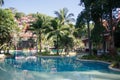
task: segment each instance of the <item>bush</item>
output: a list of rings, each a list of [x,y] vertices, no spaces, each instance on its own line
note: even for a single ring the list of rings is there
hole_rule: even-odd
[[[98,56],[92,55],[85,55],[81,58],[84,59],[95,59],[96,61],[97,57]]]
[[[116,68],[120,68],[120,63],[116,61],[112,62],[113,63],[109,66]]]
[[[6,58],[13,58],[14,56],[13,55],[9,53],[5,53]]]
[[[120,48],[116,48],[118,49],[116,50],[120,52]]]
[[[85,55],[81,58],[84,59],[86,59],[99,60],[110,62],[111,62],[115,61],[120,62],[120,56],[118,54],[117,56],[105,55],[98,56],[94,55]]]
[[[93,48],[93,54],[96,55],[97,55],[97,49],[95,48]]]

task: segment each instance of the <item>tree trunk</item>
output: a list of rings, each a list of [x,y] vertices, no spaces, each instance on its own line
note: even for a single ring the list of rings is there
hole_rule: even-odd
[[[36,41],[36,48],[38,54],[38,38]]]
[[[103,36],[103,54],[106,54],[106,43],[104,33],[103,34],[102,38]]]
[[[107,53],[106,52],[106,45],[105,36],[104,35],[106,30],[104,31],[103,31],[102,35],[103,47],[103,54]],[[101,27],[103,27],[103,13],[101,13]],[[103,5],[101,3],[101,8],[103,11]],[[106,25],[106,27],[107,27],[107,26]]]
[[[41,32],[40,34],[40,54],[41,52],[42,47],[41,44],[42,44],[41,41]]]
[[[39,37],[39,31],[37,31],[37,37],[36,44],[37,54],[39,52],[39,48],[38,47],[40,38],[39,40],[40,35]]]
[[[57,55],[59,55],[59,51],[58,44],[58,34],[57,36]]]
[[[39,51],[41,54],[41,31],[39,31],[39,43],[40,47]]]
[[[91,42],[90,35],[90,31],[89,20],[87,20],[88,33],[88,37],[89,49],[89,54],[91,55],[92,54],[91,47]]]
[[[110,34],[111,38],[110,47],[111,51],[111,55],[116,55],[115,47],[114,42],[114,36],[113,25],[112,12],[112,7],[110,5],[110,11],[109,9],[110,13],[109,16],[110,14],[110,32],[111,36]]]

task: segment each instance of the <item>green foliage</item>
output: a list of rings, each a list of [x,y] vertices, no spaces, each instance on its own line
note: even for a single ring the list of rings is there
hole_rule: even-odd
[[[6,58],[10,58],[15,57],[13,55],[9,53],[5,53]]]
[[[69,43],[68,45],[68,39],[67,39],[68,37],[71,41],[71,38],[67,36],[64,36],[71,33],[69,31],[71,30],[69,29],[71,25],[70,22],[74,21],[74,18],[71,17],[75,16],[71,13],[68,14],[68,10],[69,9],[65,8],[62,9],[59,11],[55,11],[55,13],[57,17],[52,20],[51,21],[51,26],[48,26],[50,27],[46,29],[46,32],[48,32],[48,36],[47,37],[48,39],[52,38],[54,42],[55,40],[56,42],[56,46],[57,50],[59,46],[60,49],[61,46],[65,46],[69,45],[71,47]],[[66,43],[62,43],[63,39],[65,42]]]
[[[34,18],[38,18],[38,14],[40,16],[45,16],[49,19],[53,19],[53,17],[43,14],[36,12],[38,13],[32,13],[28,14],[28,16],[32,16]]]
[[[91,59],[95,60],[93,59],[97,60],[98,58],[94,55],[84,55],[84,57],[83,55],[81,59],[90,59],[91,61]]]
[[[50,54],[50,52],[49,51],[46,51],[42,52],[40,54],[40,52],[37,54],[44,56],[46,56]]]
[[[97,55],[97,49],[95,48],[91,49],[93,50],[93,54],[96,55]]]
[[[38,31],[48,26],[49,26],[50,22],[50,19],[46,16],[42,16],[39,14],[37,14],[37,20],[34,22],[33,22],[31,26],[35,31],[38,30]]]
[[[45,29],[50,25],[50,21],[49,17],[45,16],[41,16],[41,14],[37,13],[36,16],[37,14],[36,18],[37,17],[36,21],[32,23],[31,28],[30,26],[30,30],[33,30],[34,34],[35,32],[38,37],[37,36],[37,40],[40,45],[40,51],[41,53],[42,45],[41,47],[42,41],[42,36],[45,32]]]
[[[16,22],[14,20],[14,16],[11,11],[12,10],[6,9],[0,9],[0,46],[4,44],[4,43],[8,43],[11,39],[11,35],[13,31],[12,31],[15,27],[16,29]]]
[[[88,27],[86,23],[89,18],[88,18],[85,16],[89,14],[87,14],[88,12],[84,10],[85,11],[83,11],[78,15],[75,27],[77,31],[75,32],[77,33],[74,33],[76,37],[79,36],[77,37],[83,36],[87,36],[88,34]],[[92,23],[90,23],[90,31],[94,28],[94,24]]]
[[[106,30],[102,27],[104,26],[96,25],[95,26],[91,32],[91,37],[92,41],[96,44],[99,44],[102,40],[103,36],[102,38],[103,31]]]
[[[46,30],[47,35],[47,39],[51,39],[52,38],[54,42],[55,40],[58,48],[58,43],[62,37],[64,35],[68,33],[69,29],[67,25],[62,25],[60,24],[60,20],[56,18],[51,21],[51,26],[49,26]]]
[[[112,9],[120,7],[119,3],[120,5],[120,1],[118,0],[80,0],[80,5],[84,5],[85,7],[85,9],[87,9],[91,8],[91,11],[92,15],[91,16],[94,22],[97,22],[101,17],[103,14],[104,16],[107,15],[105,16],[109,15],[109,12],[110,13]],[[109,16],[109,17],[110,17],[111,16]],[[106,17],[106,18],[107,18],[108,17]]]
[[[59,46],[63,47],[62,46],[65,48],[70,49],[72,49],[74,45],[73,38],[68,36],[69,35],[63,35],[60,40],[59,42]]]
[[[91,36],[92,34],[92,39],[94,43],[99,44],[97,43],[101,42],[101,38],[100,35],[103,31],[102,27],[99,26],[102,24],[101,21],[103,19],[105,19],[109,21],[110,30],[112,30],[112,24],[113,26],[112,21],[112,10],[116,8],[120,7],[120,0],[80,0],[80,5],[83,5],[85,7],[85,11],[84,9],[80,15],[79,15],[77,20],[79,21],[76,23],[78,27],[83,25],[86,19],[86,16],[89,16],[87,15],[89,13],[91,13],[91,15],[90,15],[93,22],[94,20],[95,26],[93,30],[92,29],[92,33]],[[117,44],[118,43],[119,39],[118,41],[119,37],[118,35],[119,35],[117,32],[115,39],[116,37],[115,41],[116,40],[115,42],[117,42],[117,43],[114,44],[117,46],[120,46]],[[86,12],[88,13],[86,14],[85,12]]]
[[[115,29],[114,35],[115,45],[118,49],[120,46],[120,20],[117,24],[116,31]]]
[[[12,14],[11,10],[7,9],[0,9],[0,25],[4,25],[5,26],[9,28],[7,29],[11,29],[14,25],[15,27],[14,14]]]
[[[50,54],[50,51],[46,50],[43,52],[38,52],[38,55],[45,56],[58,56],[58,54]]]
[[[115,61],[120,62],[120,55],[115,56],[107,55],[103,55],[99,56],[95,55],[86,55],[81,58],[83,59],[96,60],[100,60],[110,62],[115,62],[113,61],[117,62]]]
[[[67,23],[67,24],[71,22],[74,22],[75,21],[74,18],[71,18],[75,15],[72,13],[68,13],[68,9],[66,8],[62,8],[64,9],[59,9],[61,10],[57,11],[54,12],[59,20],[60,20],[60,23],[63,24]]]
[[[25,16],[26,15],[22,12],[16,12],[15,15],[16,19],[20,19],[20,18]]]
[[[120,70],[120,62],[116,61],[113,61],[110,66],[114,68],[119,68]]]
[[[120,52],[120,48],[117,48],[117,51]]]

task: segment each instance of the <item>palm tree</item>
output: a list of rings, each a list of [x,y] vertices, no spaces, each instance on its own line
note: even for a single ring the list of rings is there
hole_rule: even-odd
[[[59,11],[55,11],[54,13],[55,13],[57,17],[55,18],[57,18],[55,22],[54,21],[52,22],[58,24],[56,25],[57,29],[55,31],[57,32],[56,36],[57,34],[57,55],[58,53],[58,37],[62,37],[61,33],[65,33],[64,32],[65,29],[66,31],[65,32],[67,32],[68,34],[69,28],[68,24],[69,24],[74,21],[76,20],[73,18],[71,18],[75,15],[73,13],[69,13],[68,15],[68,9],[66,8],[64,8]],[[65,28],[65,26],[66,26],[66,27]],[[63,31],[62,32],[62,30],[63,30]]]
[[[55,11],[55,13],[57,17],[51,21],[51,27],[50,25],[48,29],[46,29],[46,31],[48,34],[47,38],[50,39],[48,38],[53,38],[57,40],[53,42],[56,42],[56,46],[55,44],[57,50],[57,54],[59,54],[58,49],[58,42],[63,35],[68,34],[69,34],[69,28],[68,24],[73,21],[75,21],[74,18],[71,17],[75,16],[71,13],[68,14],[68,9],[66,8],[64,8],[59,11]]]
[[[69,37],[69,33],[68,35],[66,34],[62,36],[60,40],[60,44],[64,47],[66,53],[69,54],[69,50],[73,48],[74,46],[74,38],[70,36]]]
[[[64,25],[62,25],[60,20],[57,18],[53,19],[51,22],[51,26],[49,26],[46,30],[47,35],[47,39],[51,39],[49,38],[56,39],[54,40],[56,43],[55,47],[57,50],[57,54],[59,54],[58,49],[59,49],[58,44],[58,42],[63,35],[68,33],[68,29],[70,29]]]
[[[4,0],[0,0],[0,6],[4,5]]]
[[[66,8],[61,9],[60,11],[56,11],[53,13],[55,13],[57,17],[60,21],[61,24],[65,24],[66,23],[67,24],[73,21],[75,21],[75,19],[71,17],[75,16],[74,15],[73,13],[69,13],[68,15],[68,9]]]
[[[42,48],[41,44],[43,43],[41,43],[42,35],[43,31],[44,32],[45,27],[49,26],[50,23],[48,22],[50,22],[48,17],[47,16],[43,16],[38,14],[37,19],[31,26],[31,29],[35,31],[36,34],[37,32],[38,40],[38,41],[40,45],[40,53]]]

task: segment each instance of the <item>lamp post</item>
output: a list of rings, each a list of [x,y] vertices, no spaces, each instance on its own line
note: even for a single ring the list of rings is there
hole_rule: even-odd
[[[104,34],[107,32],[105,31],[102,32],[102,36],[103,48],[103,53],[105,53],[106,47],[106,43]],[[102,14],[103,10],[103,4],[101,4],[101,12],[102,10],[101,15],[101,27],[105,26],[103,24],[103,12]],[[107,21],[106,20],[104,22],[105,24],[106,30],[108,26],[107,24]]]
[[[91,36],[90,30],[90,26],[89,22],[90,24],[91,14],[91,7],[90,5],[88,16],[87,23],[87,25],[88,29],[87,27],[88,31],[88,37],[89,49],[89,54],[92,54],[91,47],[91,38],[90,40]],[[89,18],[89,16],[90,16],[90,17]]]

